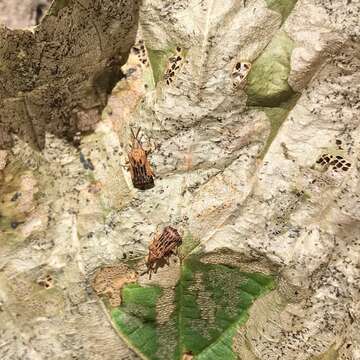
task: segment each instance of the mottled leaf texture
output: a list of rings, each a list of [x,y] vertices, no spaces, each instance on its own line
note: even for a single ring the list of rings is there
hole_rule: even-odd
[[[45,140],[45,133],[49,132],[61,137],[71,138],[76,131],[89,131],[100,118],[101,112],[106,103],[107,96],[121,76],[120,66],[125,63],[131,46],[134,42],[137,29],[139,2],[135,0],[85,0],[79,1],[55,0],[40,25],[33,30],[11,30],[0,26],[0,149],[11,147],[12,141],[11,134],[15,134],[36,148],[43,148]]]
[[[204,263],[198,256],[192,255],[182,265],[180,278],[174,288],[164,288],[152,285],[144,286],[137,284],[131,284],[124,287],[122,291],[122,305],[112,310],[112,318],[119,332],[135,350],[147,359],[156,360],[182,359],[184,354],[193,354],[195,359],[237,359],[233,346],[234,338],[240,327],[248,320],[248,310],[256,299],[274,288],[274,281],[271,276],[258,273],[243,272],[240,268],[221,264]]]

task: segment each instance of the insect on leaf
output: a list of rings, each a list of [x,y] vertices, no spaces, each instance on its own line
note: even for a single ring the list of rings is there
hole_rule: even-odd
[[[128,152],[128,156],[131,176],[134,187],[143,190],[149,189],[154,187],[154,173],[150,165],[148,158],[149,151],[144,150],[141,143],[141,136],[139,139],[140,127],[136,133],[131,129],[132,136],[131,147],[130,151]]]
[[[170,226],[166,226],[160,235],[157,235],[152,242],[149,247],[149,254],[147,260],[147,266],[150,279],[152,272],[156,273],[158,268],[162,267],[166,264],[169,264],[168,260],[171,255],[177,253],[179,247],[182,243],[182,239],[180,235],[176,229]]]

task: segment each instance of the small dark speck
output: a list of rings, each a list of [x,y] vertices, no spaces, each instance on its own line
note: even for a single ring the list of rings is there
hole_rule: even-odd
[[[11,222],[11,228],[16,229],[21,223],[16,221],[12,221],[14,222]]]
[[[82,166],[86,169],[89,169],[93,171],[95,169],[94,166],[89,158],[87,159],[86,160],[84,156],[80,151],[80,162],[84,165]]]
[[[125,77],[129,77],[130,76],[135,72],[136,72],[136,68],[130,68],[126,71],[125,76]]]
[[[83,156],[82,152],[80,152],[80,161],[83,165],[84,164],[86,160],[85,159],[84,154]]]
[[[20,192],[16,192],[12,198],[11,199],[12,202],[16,201],[21,195],[21,193]]]

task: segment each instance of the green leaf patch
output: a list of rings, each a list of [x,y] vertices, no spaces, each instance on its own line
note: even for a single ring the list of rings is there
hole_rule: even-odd
[[[131,347],[145,358],[153,360],[181,359],[185,353],[191,353],[195,359],[237,359],[236,354],[233,349],[233,340],[238,330],[246,321],[248,317],[248,310],[256,299],[274,289],[275,285],[273,277],[265,274],[244,272],[239,268],[221,264],[203,263],[200,256],[192,255],[182,263],[180,278],[175,287],[162,288],[154,285],[142,286],[138,284],[128,284],[122,290],[122,303],[120,307],[111,310],[111,317],[121,335]]]

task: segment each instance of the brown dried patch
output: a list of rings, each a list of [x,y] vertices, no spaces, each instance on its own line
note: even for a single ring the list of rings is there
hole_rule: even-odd
[[[22,171],[11,173],[10,170],[5,175],[5,180],[3,185],[1,188],[1,208],[3,216],[14,216],[21,214],[25,217],[31,213],[35,208],[36,205],[34,200],[34,196],[38,191],[38,183],[31,171]]]
[[[101,191],[102,185],[103,184],[99,181],[94,181],[96,182],[92,182],[88,187],[88,192],[94,194],[95,194]]]
[[[138,275],[136,271],[132,270],[122,263],[121,265],[110,266],[106,266],[100,269],[96,272],[91,284],[95,292],[99,295],[105,295],[108,297],[110,305],[113,307],[120,306],[121,304],[121,295],[120,291],[125,284],[130,283],[136,282],[138,278]]]

